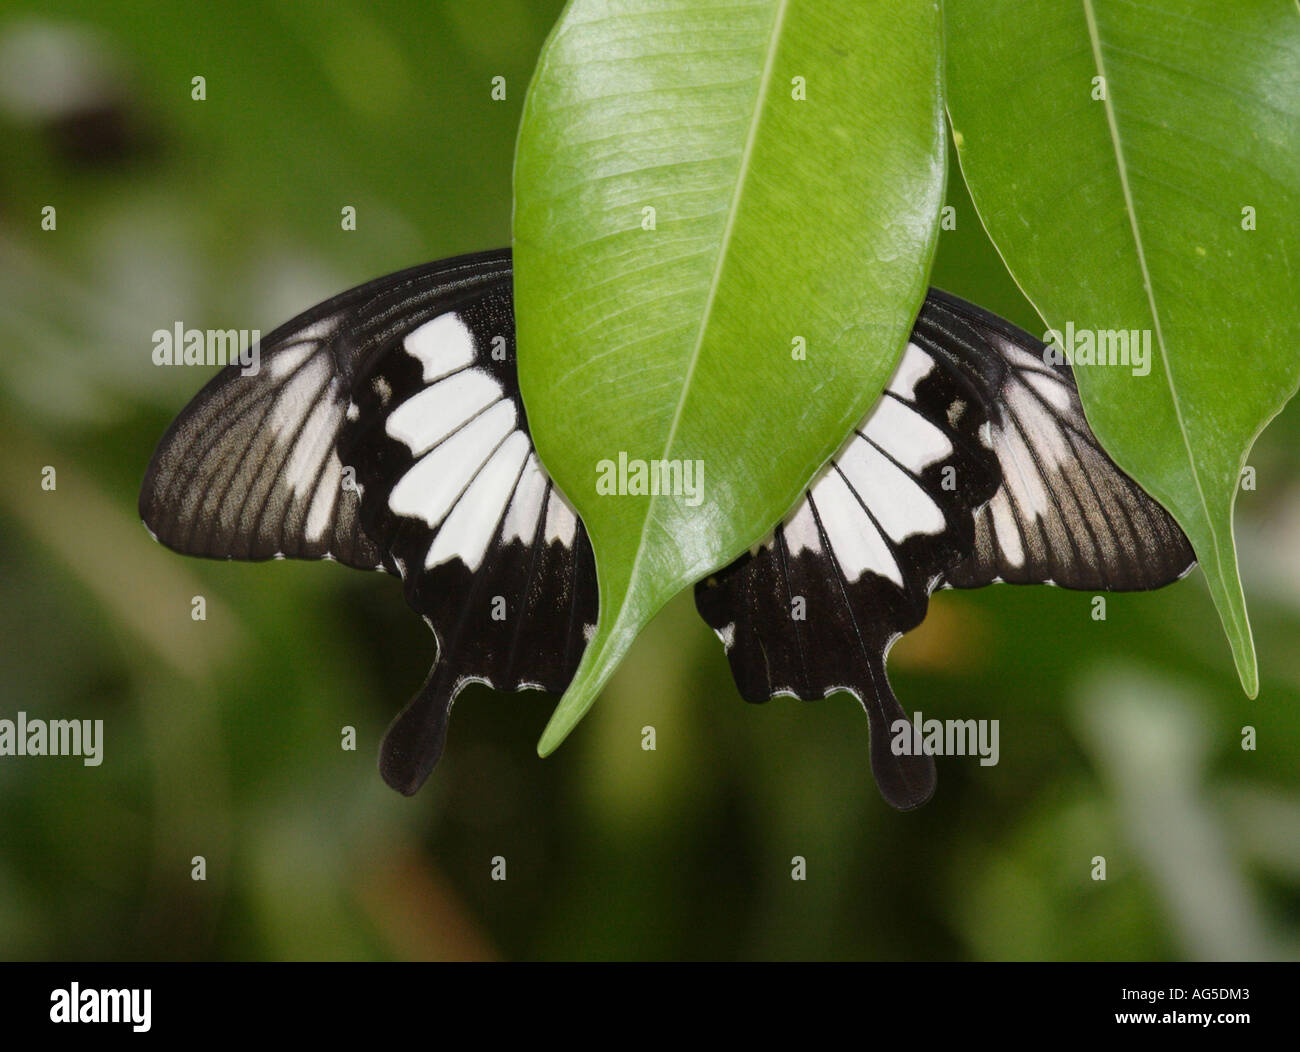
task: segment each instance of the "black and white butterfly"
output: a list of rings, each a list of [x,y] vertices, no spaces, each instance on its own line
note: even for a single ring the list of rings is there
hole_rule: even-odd
[[[408,603],[434,630],[438,653],[427,680],[388,730],[379,764],[386,782],[409,795],[424,782],[443,750],[452,703],[466,684],[563,692],[598,618],[594,560],[583,523],[547,475],[534,451],[516,379],[510,255],[500,250],[414,267],[345,292],[287,323],[261,341],[259,372],[245,377],[235,364],[220,372],[181,413],[158,445],[142,487],[139,513],[157,540],[181,553],[225,559],[322,558],[401,576]],[[885,676],[886,653],[897,637],[922,622],[933,589],[1014,581],[1096,590],[1150,589],[1170,583],[1193,566],[1193,552],[1173,519],[1106,457],[1085,421],[1069,367],[1046,364],[1041,342],[990,314],[943,292],[930,291],[887,390],[781,523],[750,552],[696,586],[697,608],[722,641],[742,696],[757,703],[782,694],[811,700],[844,690],[858,696],[869,717],[872,767],[883,796],[901,810],[926,802],[935,787],[934,763],[920,748],[898,756],[890,746],[892,724],[906,718]]]

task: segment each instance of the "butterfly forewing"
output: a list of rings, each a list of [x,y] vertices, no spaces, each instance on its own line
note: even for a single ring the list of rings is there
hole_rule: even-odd
[[[400,272],[345,292],[278,328],[260,342],[257,372],[245,376],[236,364],[224,368],[177,417],[156,448],[141,490],[140,515],[158,540],[181,553],[231,559],[332,558],[361,569],[380,568],[385,556],[361,530],[355,491],[343,486],[343,466],[336,448],[355,376],[405,328],[510,275],[508,255],[491,254],[435,263]]]
[[[1185,535],[1167,512],[1116,466],[1100,446],[1087,423],[1070,367],[1052,361],[1041,342],[985,311],[944,293],[932,293],[916,327],[938,341],[953,342],[955,331],[976,332],[980,336],[969,348],[978,361],[1001,364],[1002,372],[991,435],[1004,484],[977,517],[974,550],[946,574],[947,583],[960,587],[976,587],[999,581],[1024,584],[1049,583],[1076,589],[1125,591],[1156,588],[1176,580],[1190,569],[1195,559]]]

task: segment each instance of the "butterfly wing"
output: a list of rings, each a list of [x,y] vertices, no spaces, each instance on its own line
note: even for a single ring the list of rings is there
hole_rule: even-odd
[[[1114,463],[1098,443],[1086,420],[1070,366],[1047,361],[1042,343],[990,313],[946,293],[933,292],[918,324],[930,330],[935,340],[953,342],[956,333],[974,331],[981,337],[969,344],[969,354],[982,358],[992,356],[1005,366],[990,432],[1003,480],[995,496],[977,515],[974,551],[945,574],[946,583],[958,587],[977,587],[999,581],[1021,584],[1050,583],[1074,589],[1126,591],[1158,588],[1182,577],[1195,565],[1191,546],[1173,518]]]
[[[923,620],[933,588],[948,584],[972,587],[997,580],[1048,581],[1075,587],[1150,588],[1171,581],[1191,567],[1191,549],[1171,518],[1108,459],[1088,430],[1068,368],[1043,371],[1042,343],[952,296],[931,292],[898,367],[877,404],[810,486],[792,513],[754,551],[696,586],[697,609],[722,640],[742,697],[758,703],[781,694],[812,700],[842,690],[856,695],[869,716],[872,769],[884,797],[899,810],[920,806],[934,791],[935,773],[888,682],[884,664],[891,643]]]
[[[891,727],[905,716],[885,675],[885,656],[896,636],[920,623],[941,572],[971,549],[976,509],[991,498],[999,482],[995,457],[983,442],[988,430],[985,412],[996,379],[922,340],[913,338],[877,405],[813,481],[792,513],[752,552],[696,586],[696,607],[722,640],[742,697],[758,703],[780,694],[812,700],[843,690],[856,695],[869,717],[872,768],[884,796],[900,810],[918,806],[931,796],[936,781],[933,760],[918,748],[897,756],[890,747]]]
[[[425,685],[392,724],[381,749],[381,770],[388,783],[409,795],[421,785],[441,755],[451,705],[462,687],[475,680],[500,689],[538,689],[559,693],[568,686],[596,620],[597,592],[592,551],[582,522],[543,470],[533,447],[516,378],[511,282],[506,280],[411,330],[390,352],[376,356],[355,382],[339,444],[342,461],[356,466],[363,528],[402,574],[407,601],[435,629],[440,653]]]
[[[245,377],[235,365],[220,372],[182,413],[159,443],[139,497],[141,517],[161,543],[186,554],[232,559],[333,558],[357,568],[389,570],[402,576],[407,600],[435,632],[439,653],[426,683],[390,727],[381,750],[381,772],[392,786],[410,794],[421,785],[441,753],[452,703],[463,686],[474,680],[504,689],[564,689],[576,667],[597,608],[593,560],[582,524],[542,471],[533,450],[515,377],[509,253],[493,252],[416,267],[351,290],[290,321],[261,342],[259,372]]]
[[[176,418],[157,446],[143,482],[139,503],[140,515],[158,541],[183,554],[229,559],[332,558],[361,569],[384,569],[384,555],[362,531],[355,489],[341,487],[343,473],[337,447],[354,379],[371,358],[400,340],[403,329],[416,325],[462,295],[472,296],[509,275],[509,260],[490,254],[413,268],[349,290],[286,323],[261,341],[258,372],[245,376],[235,364],[221,370]]]
[[[428,678],[385,735],[380,764],[385,780],[406,794],[417,790],[440,757],[454,697],[471,680],[504,689],[565,689],[596,620],[597,593],[591,549],[582,523],[542,469],[531,442],[515,373],[509,252],[492,252],[424,265],[352,289],[282,326],[262,342],[259,373],[250,377],[229,366],[201,391],[162,438],[139,499],[142,518],[161,543],[187,554],[230,559],[333,558],[353,567],[393,571],[403,577],[406,599],[435,632],[439,653]],[[884,658],[896,637],[921,622],[934,587],[1044,581],[1084,588],[1154,588],[1188,571],[1192,553],[1176,524],[1105,456],[1088,429],[1068,368],[1044,366],[1038,341],[963,301],[932,291],[886,393],[810,486],[794,511],[754,550],[697,586],[697,606],[724,642],[740,691],[751,702],[784,694],[813,699],[844,689],[858,696],[870,718],[872,767],[884,796],[900,809],[918,806],[934,791],[934,765],[914,738],[901,756],[890,747],[890,731],[905,715],[887,681]]]

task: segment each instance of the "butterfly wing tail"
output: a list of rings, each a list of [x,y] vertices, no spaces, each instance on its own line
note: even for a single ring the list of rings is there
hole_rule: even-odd
[[[913,810],[930,800],[937,781],[934,759],[924,753],[918,736],[887,680],[884,661],[885,644],[868,644],[857,631],[844,606],[817,576],[816,568],[788,558],[784,537],[778,529],[777,546],[786,559],[745,558],[696,585],[697,610],[722,640],[739,693],[748,703],[763,703],[782,694],[811,700],[846,691],[858,698],[868,718],[871,767],[879,790],[887,802],[900,811]],[[806,621],[774,622],[770,611],[779,610],[787,594],[807,596]],[[804,639],[818,642],[815,646],[803,646]]]
[[[440,759],[445,745],[452,705],[464,682],[455,672],[451,662],[439,659],[434,665],[421,688],[390,725],[381,744],[379,763],[380,774],[389,786],[407,796],[414,795],[424,783]]]
[[[883,662],[868,666],[869,683],[856,691],[867,715],[869,725],[871,766],[876,783],[884,799],[898,811],[910,811],[928,802],[935,792],[937,781],[936,766],[932,757],[925,753],[920,736],[896,697],[888,681]]]

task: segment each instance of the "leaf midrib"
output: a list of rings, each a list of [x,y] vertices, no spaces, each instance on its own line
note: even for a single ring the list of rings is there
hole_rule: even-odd
[[[1102,53],[1093,0],[1081,0],[1088,29],[1095,68],[1103,80],[1103,103],[1126,211],[1128,217],[1154,328],[1162,365],[1187,459],[1216,555],[1219,564],[1219,539],[1197,467],[1164,339],[1160,316],[1146,259],[1145,249],[1128,178],[1128,171],[1117,121],[1110,95],[1110,83]]]
[[[773,21],[761,76],[740,161],[738,177],[729,202],[727,219],[716,257],[702,314],[664,446],[665,456],[672,450],[708,328],[741,201],[748,177],[752,152],[756,141],[772,76],[789,0],[777,0],[777,10]],[[646,549],[646,538],[659,496],[651,493],[647,502],[635,556],[627,581],[627,592],[631,591],[638,576],[643,555]]]

